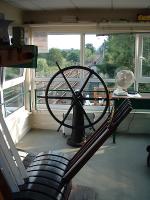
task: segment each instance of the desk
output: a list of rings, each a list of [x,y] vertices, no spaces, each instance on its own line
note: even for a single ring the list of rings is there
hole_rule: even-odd
[[[140,94],[141,96],[142,97],[131,96],[133,97],[125,96],[120,96],[112,95],[112,100],[114,101],[114,105],[115,109],[118,107],[125,98],[129,98],[131,102],[133,109],[150,109],[150,94],[148,93],[144,93]],[[113,136],[113,143],[117,142],[116,141],[115,138],[116,140],[116,134],[114,131]]]

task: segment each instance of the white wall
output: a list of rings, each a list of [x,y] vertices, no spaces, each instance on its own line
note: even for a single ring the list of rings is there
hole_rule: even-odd
[[[122,133],[141,134],[139,133],[146,134],[150,134],[150,125],[149,127],[150,119],[150,113],[138,112],[134,112],[133,110],[127,117],[120,125],[117,130],[117,132]],[[58,130],[56,129],[60,126],[59,125],[52,117],[47,111],[41,112],[40,111],[32,113],[31,122],[31,128],[37,129],[41,129]],[[63,116],[63,111],[57,111],[55,112],[56,116],[59,116],[59,118]],[[96,126],[97,128],[100,124],[100,122],[98,126],[98,123]]]
[[[5,15],[5,19],[9,20],[13,20],[14,22],[14,24],[22,24],[22,11],[19,9],[14,7],[9,4],[5,3],[7,2],[0,1],[0,13],[3,13]]]
[[[29,112],[24,110],[24,108],[21,108],[14,113],[7,117],[5,120],[11,135],[15,144],[16,143],[32,128],[34,129],[38,129],[57,130],[59,126],[59,125],[52,117],[47,111],[34,111],[33,113],[29,113]],[[150,125],[149,127],[150,119],[150,113],[137,112],[133,112],[129,114],[125,120],[121,123],[117,130],[117,132],[121,133],[134,134],[150,134]],[[58,118],[62,117],[63,115],[63,111],[56,111],[55,113]],[[97,127],[101,124],[98,125],[97,123],[96,127]]]
[[[146,112],[147,113],[141,112],[134,112],[134,109],[133,112],[129,114],[129,115],[120,125],[117,130],[118,132],[123,133],[140,134],[138,133],[143,134],[150,134],[150,113]]]
[[[38,129],[43,129],[56,130],[59,126],[59,125],[52,117],[49,113],[48,111],[36,111],[38,112],[34,112],[32,113],[31,122],[31,128]],[[56,117],[57,115],[59,119],[61,117],[63,116],[63,112],[59,111],[56,111]]]
[[[27,110],[26,112],[23,106],[22,108],[18,109],[18,110],[7,117],[6,116],[5,121],[10,132],[12,138],[14,142],[15,143],[17,143],[30,129],[31,127],[30,120],[31,122],[30,118],[31,112],[30,114]]]

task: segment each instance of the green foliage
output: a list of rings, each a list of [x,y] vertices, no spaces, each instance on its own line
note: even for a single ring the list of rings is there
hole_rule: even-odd
[[[40,73],[40,76],[45,76],[49,71],[49,67],[47,63],[47,60],[44,58],[38,58],[37,62],[37,66],[38,66],[36,71],[39,75]]]
[[[121,67],[122,66],[129,69],[133,69],[134,65],[134,59],[135,39],[134,35],[128,34],[122,34],[118,35],[118,34],[116,35],[111,35],[107,38],[109,39],[105,41],[105,50],[104,63],[115,64]]]
[[[55,48],[51,48],[49,51],[48,58],[48,65],[51,65],[49,66],[53,65],[52,66],[55,65],[56,65],[56,61],[61,65],[62,65],[63,57],[60,49]]]
[[[148,77],[146,76],[150,77],[150,38],[148,37],[144,37],[143,44],[143,52],[142,67],[142,75]]]
[[[118,65],[106,63],[97,65],[96,64],[97,68],[98,73],[102,73],[106,75],[107,73],[108,77],[109,78],[114,78],[115,76],[116,70],[121,66]]]
[[[79,63],[80,59],[80,51],[77,49],[72,49],[69,51],[68,52],[66,56],[67,61],[71,62],[72,63]]]
[[[85,50],[85,63],[86,65],[90,65],[93,64],[96,59],[96,54],[95,53],[91,53],[91,50],[87,48]]]
[[[11,68],[5,68],[5,80],[10,80],[14,78],[16,78],[20,76],[20,68],[13,68],[9,67]]]
[[[150,83],[140,83],[139,86],[139,92],[143,93],[141,92],[145,93],[144,92],[150,93]]]
[[[85,45],[85,63],[86,65],[90,65],[100,58],[101,58],[99,64],[97,65],[98,71],[99,72],[104,74],[111,78],[114,78],[116,70],[119,68],[124,68],[133,69],[134,67],[134,55],[135,39],[134,35],[128,34],[119,34],[115,35],[112,35],[108,36],[108,37],[97,51],[96,50],[93,45],[89,43]],[[53,68],[57,69],[56,64],[56,60],[60,65],[62,67],[74,65],[79,63],[80,59],[80,50],[76,49],[64,49],[50,48],[49,53],[43,54],[39,54],[39,58],[44,59],[43,61],[38,62],[38,67],[40,71],[47,71],[51,70],[47,68]]]
[[[90,50],[92,55],[93,54],[96,52],[95,46],[94,48],[93,44],[89,43],[88,43],[85,45],[85,48]]]
[[[48,53],[39,53],[38,56],[39,58],[43,58],[47,60],[48,60]]]
[[[47,60],[45,58],[38,58],[37,62],[38,66],[38,71],[42,71],[43,70],[44,72],[47,67],[48,69]]]
[[[116,74],[117,71],[121,69],[128,69],[133,70],[134,68],[134,58],[135,52],[134,54],[135,44],[135,36],[130,34],[118,34],[116,35],[112,35],[108,36],[107,40],[105,40],[101,47],[99,49],[99,54],[104,55],[102,62],[102,63],[97,65],[98,72],[101,73],[102,73],[109,78],[114,78]]]
[[[150,77],[150,62],[147,58],[147,60],[143,60],[142,65],[142,75],[146,77]]]

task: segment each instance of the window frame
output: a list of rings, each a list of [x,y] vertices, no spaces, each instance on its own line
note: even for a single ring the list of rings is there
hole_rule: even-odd
[[[141,57],[143,56],[143,40],[144,34],[137,34],[136,37],[136,41],[137,39],[135,50],[136,50],[135,55],[135,69],[134,74],[135,72],[136,85],[136,89],[138,92],[139,88],[139,84],[142,83],[150,83],[150,77],[144,77],[142,74],[142,61]],[[150,38],[150,35],[149,36]]]
[[[1,87],[0,93],[1,107],[0,105],[3,114],[4,114],[5,117],[7,117],[10,115],[6,116],[5,104],[4,97],[4,90],[5,90],[11,87],[16,86],[20,84],[23,84],[24,86],[25,78],[25,71],[26,71],[24,68],[23,75],[17,78],[14,78],[9,80],[5,80],[5,69],[7,68],[2,67],[0,68],[1,70],[1,78],[0,89]],[[24,101],[23,106],[18,108],[17,110],[25,106],[25,98],[24,96]],[[11,113],[11,114],[15,112],[16,110],[15,111]]]
[[[135,76],[135,90],[139,91],[138,90],[139,86],[139,83],[150,83],[150,77],[142,77],[142,64],[140,58],[141,53],[142,55],[142,39],[142,35],[144,32],[147,33],[149,32],[149,24],[141,23],[142,24],[136,23],[129,23],[125,24],[117,23],[90,23],[88,24],[59,24],[39,25],[30,25],[31,39],[31,44],[33,44],[32,37],[32,33],[35,31],[45,31],[50,34],[80,34],[81,41],[80,42],[80,65],[84,66],[84,62],[85,54],[84,50],[85,44],[85,35],[87,34],[91,34],[104,35],[116,33],[134,33],[135,35],[135,68],[134,72]],[[35,72],[34,70],[33,75],[32,88],[36,88],[36,82],[49,80],[49,78],[43,78],[37,77],[35,76]],[[35,95],[33,89],[32,92],[32,100],[33,110],[37,110],[34,108],[36,107],[35,102]],[[105,79],[105,82],[114,83],[116,79]]]

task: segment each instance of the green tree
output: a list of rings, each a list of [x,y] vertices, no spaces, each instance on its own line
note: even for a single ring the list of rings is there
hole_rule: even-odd
[[[107,74],[108,76],[108,78],[114,78],[115,76],[115,74],[116,70],[120,67],[118,65],[106,63],[104,64],[102,64],[96,65],[98,70],[98,74],[99,73]]]
[[[96,57],[96,53],[92,53],[90,49],[86,48],[85,49],[85,64],[87,65],[91,65],[89,66],[93,65],[94,61],[95,63]]]
[[[104,56],[103,61],[101,65],[97,65],[99,72],[100,72],[109,76],[107,77],[114,78],[117,69],[127,69],[134,70],[134,66],[135,44],[135,36],[130,34],[115,34],[117,35],[112,35],[108,36],[107,40],[104,41],[103,48],[103,52]]]
[[[144,76],[148,76],[149,78],[150,74],[150,38],[148,37],[144,37],[143,40],[143,52],[142,67],[142,73]]]
[[[66,57],[67,57],[67,61],[71,62],[71,64],[75,63],[79,63],[80,59],[80,51],[77,49],[73,49],[69,50]]]
[[[85,45],[85,64],[90,66],[94,64],[93,63],[96,61],[97,55],[97,53],[95,47],[92,45],[94,44],[88,43]]]
[[[49,68],[47,64],[47,60],[44,58],[38,58],[37,63],[37,67],[36,72],[41,76],[42,76],[46,75],[49,70]]]
[[[95,46],[94,48],[93,44],[89,43],[88,43],[85,45],[85,48],[90,50],[92,55],[93,54],[96,52]]]
[[[46,59],[42,58],[38,58],[37,62],[38,66],[38,70],[41,71],[43,70],[44,72],[44,69],[48,68],[47,62]]]
[[[135,39],[134,35],[128,34],[118,34],[116,35],[112,35],[107,38],[109,39],[105,41],[105,50],[104,63],[115,64],[121,67],[123,66],[124,67],[131,69],[133,69],[134,65],[134,55],[135,43]]]
[[[60,49],[55,48],[51,48],[49,51],[48,58],[48,65],[51,66],[55,66],[56,65],[56,61],[61,65],[62,65],[63,59],[63,57]]]
[[[38,58],[43,58],[47,60],[48,60],[48,53],[39,53],[38,56]]]

